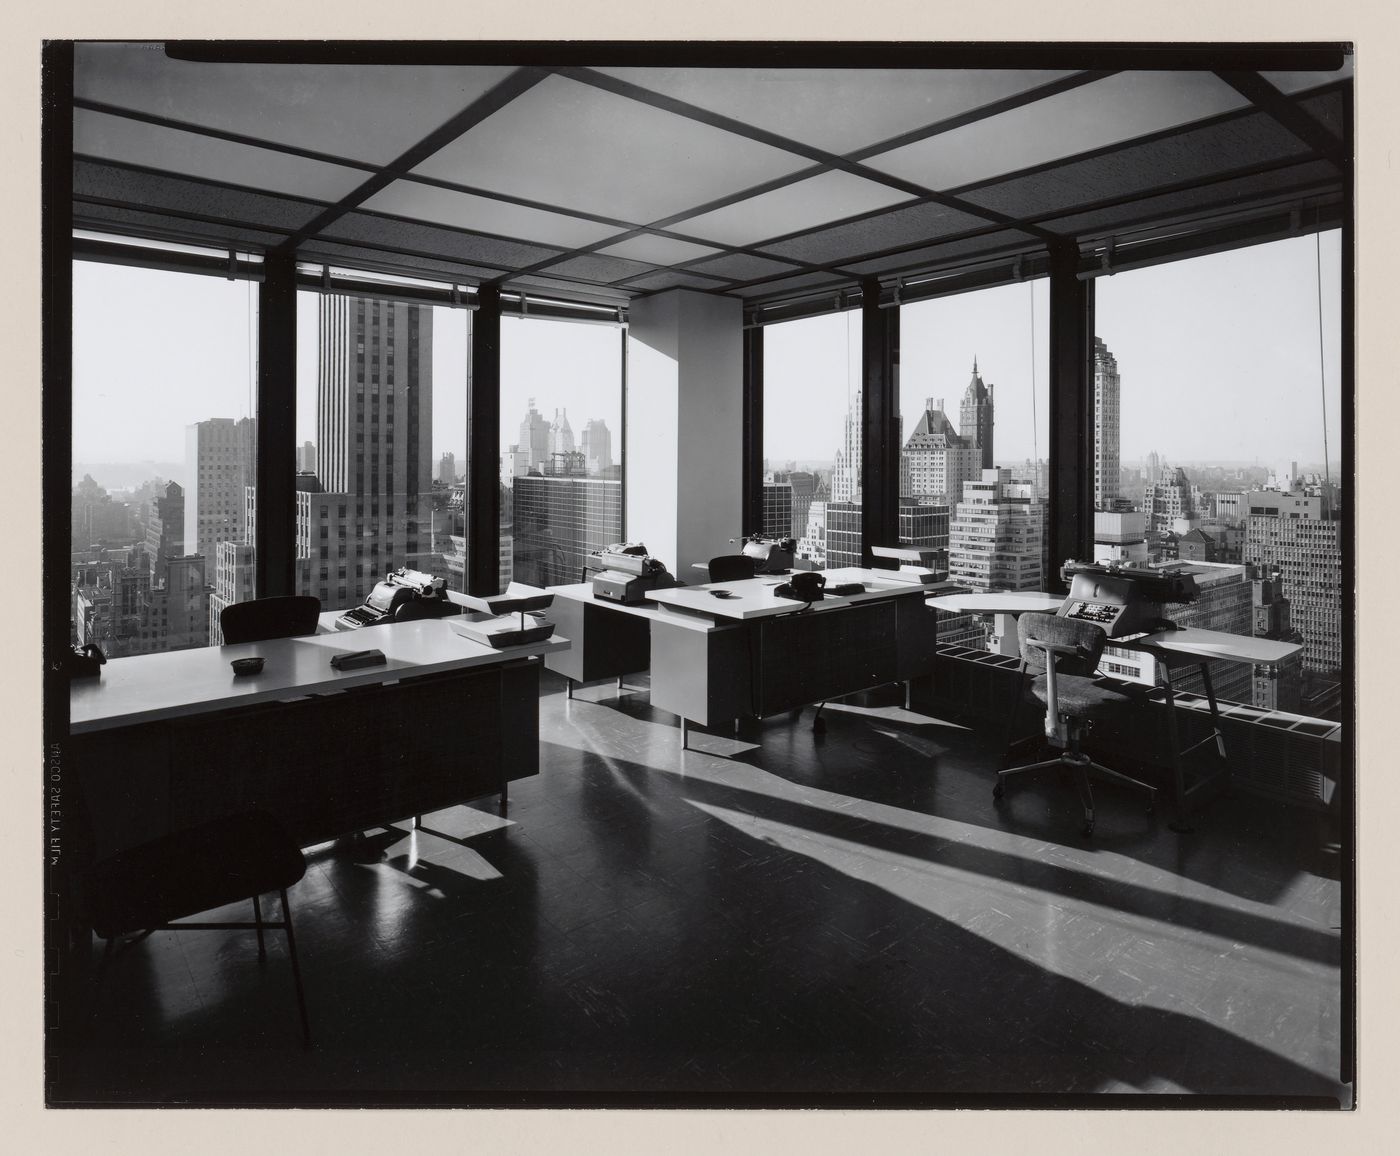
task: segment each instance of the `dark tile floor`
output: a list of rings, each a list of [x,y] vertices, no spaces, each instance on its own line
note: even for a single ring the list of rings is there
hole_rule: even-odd
[[[291,899],[316,1044],[301,1049],[288,961],[279,935],[260,969],[253,933],[160,932],[114,963],[82,1045],[61,1049],[50,1072],[58,1101],[95,1103],[251,1103],[538,1102],[649,1093],[660,1103],[910,1103],[938,1097],[1159,1093],[1351,1099],[1339,1080],[1340,886],[1314,817],[1245,796],[1214,802],[1187,838],[1173,834],[1129,793],[1101,789],[1096,836],[1082,840],[1074,790],[1053,780],[1015,785],[1002,809],[989,798],[1001,737],[880,703],[828,705],[825,739],[812,735],[809,712],[746,725],[740,736],[692,730],[692,750],[681,752],[675,716],[650,709],[644,677],[580,688],[571,702],[548,675],[541,701],[542,774],[512,787],[509,820],[496,817],[491,800],[425,817],[425,830],[373,831],[356,854],[339,845],[314,849]]]

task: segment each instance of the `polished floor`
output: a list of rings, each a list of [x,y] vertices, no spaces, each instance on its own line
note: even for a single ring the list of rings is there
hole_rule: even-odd
[[[99,1104],[589,1103],[770,1104],[1072,1103],[1106,1093],[1193,1094],[1206,1103],[1350,1103],[1351,1087],[1339,1082],[1341,1023],[1338,863],[1312,816],[1245,796],[1213,802],[1189,837],[1173,834],[1129,793],[1101,789],[1096,835],[1082,839],[1074,790],[1054,780],[1016,785],[1000,809],[990,799],[1001,736],[902,709],[893,698],[827,706],[825,737],[813,736],[810,712],[746,725],[738,736],[695,729],[682,753],[676,717],[649,707],[644,677],[580,687],[571,701],[549,675],[541,696],[542,774],[512,787],[508,820],[488,800],[425,817],[424,828],[371,831],[363,845],[316,847],[291,899],[315,1042],[302,1049],[287,954],[278,934],[260,968],[253,932],[162,932],[133,947],[109,968],[81,1043],[59,1049],[50,1067],[51,1102]]]

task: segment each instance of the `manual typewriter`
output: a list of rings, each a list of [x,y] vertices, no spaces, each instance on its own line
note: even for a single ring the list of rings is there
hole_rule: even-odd
[[[592,576],[592,590],[594,598],[626,604],[642,602],[650,591],[677,586],[677,582],[660,560],[645,554],[645,547],[640,547],[641,553],[632,552],[638,547],[630,547],[628,552],[602,551],[596,556],[596,565],[601,567]]]
[[[766,538],[759,534],[751,534],[741,540],[731,539],[734,544],[742,540],[742,554],[753,559],[755,567],[755,574],[786,574],[794,564],[796,540],[790,537],[775,539]]]
[[[460,609],[446,597],[445,580],[401,566],[376,585],[362,605],[349,609],[336,620],[337,629],[351,629],[411,618],[441,617],[460,613]]]

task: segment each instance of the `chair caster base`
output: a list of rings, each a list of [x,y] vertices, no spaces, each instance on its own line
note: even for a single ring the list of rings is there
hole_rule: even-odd
[[[994,787],[992,793],[993,800],[999,802],[1005,797],[1005,789],[1003,783],[999,782]]]
[[[1089,838],[1093,835],[1095,827],[1094,821],[1092,819],[1085,822],[1081,830],[1082,837]]]

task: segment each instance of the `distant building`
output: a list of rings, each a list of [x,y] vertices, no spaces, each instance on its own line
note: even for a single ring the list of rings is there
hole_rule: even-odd
[[[1096,511],[1094,515],[1094,561],[1098,563],[1116,562],[1146,563],[1149,559],[1145,528],[1145,517],[1141,512],[1129,511]]]
[[[1303,712],[1302,695],[1303,661],[1301,652],[1279,663],[1256,664],[1253,669],[1253,705],[1258,708],[1296,713]],[[1281,575],[1273,574],[1268,577],[1252,579],[1253,632],[1255,637],[1291,642],[1302,643],[1302,635],[1292,627],[1289,601],[1282,593]]]
[[[550,425],[535,408],[535,399],[530,397],[526,414],[520,425],[518,446],[526,455],[527,470],[538,467],[548,460],[551,451],[550,440]]]
[[[977,591],[1039,590],[1042,582],[1042,546],[1045,524],[1045,506],[1036,498],[1033,484],[1013,482],[1005,469],[984,469],[980,480],[964,482],[962,496],[951,519],[948,568],[949,579]]]
[[[1188,531],[1178,539],[1177,556],[1181,561],[1217,562],[1217,545],[1214,538],[1199,528]]]
[[[1180,519],[1189,520],[1198,514],[1200,491],[1191,483],[1182,469],[1178,467],[1168,473],[1159,474],[1158,481],[1145,489],[1143,510],[1150,551],[1157,552],[1156,546],[1164,536],[1177,533],[1173,523]]]
[[[961,401],[959,431],[965,443],[970,447],[979,451],[978,469],[989,469],[994,467],[993,447],[994,413],[993,387],[984,386],[974,357],[971,379]]]
[[[566,410],[556,409],[554,420],[549,429],[549,440],[548,445],[550,458],[555,458],[562,454],[572,455],[576,450],[574,435],[567,418]]]
[[[146,541],[153,576],[159,576],[160,581],[164,580],[166,563],[173,558],[184,555],[184,530],[185,516],[183,487],[172,481],[166,487],[164,496],[155,498],[153,512],[147,524]]]
[[[1282,580],[1281,594],[1289,600],[1292,625],[1300,632],[1304,643],[1303,662],[1305,671],[1330,674],[1342,668],[1341,574],[1342,562],[1341,520],[1323,514],[1324,496],[1294,491],[1258,490],[1247,493],[1245,560],[1266,573],[1279,572]]]
[[[256,484],[256,450],[257,424],[255,419],[214,418],[187,426],[186,434],[186,477],[183,538],[185,549],[211,559],[216,556],[218,542],[245,540],[244,491],[247,486]]]
[[[603,419],[590,419],[584,427],[578,447],[584,455],[588,473],[595,476],[604,474],[614,465],[611,450],[611,433]]]
[[[500,476],[503,484],[509,486],[515,478],[528,472],[530,468],[529,452],[518,445],[512,445],[501,454]]]
[[[765,482],[763,486],[763,518],[759,532],[764,536],[770,538],[783,538],[792,536],[793,510],[793,485],[789,482]]]
[[[830,500],[835,503],[861,504],[862,424],[862,410],[861,393],[857,390],[845,416],[843,441],[836,453],[830,482]]]
[[[819,480],[807,502],[807,521],[798,540],[798,559],[807,564],[807,568],[820,569],[826,565],[827,555],[827,511],[830,499],[830,491],[826,483]]]
[[[451,452],[445,452],[440,456],[437,478],[442,484],[450,486],[456,479],[456,471],[455,454]]]
[[[298,473],[315,473],[317,469],[317,458],[315,444],[310,441],[305,441],[297,451],[296,469]]]
[[[558,475],[539,475],[532,473],[515,479],[512,488],[513,575],[516,580],[536,587],[580,582],[586,556],[622,538],[622,488],[620,480]]]
[[[825,568],[858,567],[863,563],[862,540],[862,507],[859,502],[847,501],[831,501],[826,507],[825,541],[826,545]]]
[[[942,402],[930,398],[901,452],[900,495],[935,504],[951,505],[961,498],[963,483],[978,478],[984,451],[955,431],[943,410]],[[968,410],[969,414],[991,412],[989,402],[986,411]],[[980,384],[980,378],[974,378],[974,384]]]
[[[1116,360],[1103,341],[1094,337],[1094,383],[1095,399],[1094,422],[1094,503],[1096,509],[1109,510],[1120,492],[1120,416],[1119,399],[1120,379]]]
[[[210,645],[222,645],[221,614],[226,607],[235,603],[252,600],[255,596],[255,551],[252,543],[225,542],[220,544],[216,562],[214,588],[209,598],[208,636]]]

